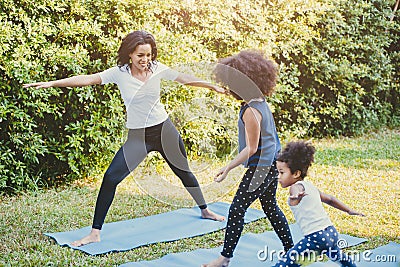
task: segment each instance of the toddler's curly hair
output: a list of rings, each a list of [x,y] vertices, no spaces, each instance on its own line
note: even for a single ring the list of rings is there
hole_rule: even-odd
[[[278,156],[277,161],[285,162],[288,166],[292,174],[298,170],[302,171],[301,172],[301,179],[308,175],[307,174],[308,169],[312,164],[314,160],[315,147],[309,142],[301,141],[294,142],[289,142]]]

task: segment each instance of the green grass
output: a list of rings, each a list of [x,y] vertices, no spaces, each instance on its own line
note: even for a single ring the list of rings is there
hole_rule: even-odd
[[[125,262],[156,259],[170,253],[220,246],[223,241],[223,231],[177,241],[146,246],[129,251],[98,256],[89,256],[79,251],[56,245],[54,241],[42,234],[46,232],[66,231],[90,225],[101,178],[78,182],[72,186],[38,191],[10,197],[0,197],[0,266],[117,266]],[[351,216],[329,207],[325,207],[339,232],[366,238],[370,241],[351,249],[365,250],[386,244],[390,241],[400,242],[400,130],[383,130],[382,132],[369,134],[362,137],[313,140],[317,149],[316,161],[310,170],[308,179],[318,186],[321,191],[335,196],[353,208],[368,215],[364,218]],[[119,186],[116,197],[105,222],[124,220],[169,211],[181,206],[193,206],[192,200],[179,188],[179,181],[163,164],[152,168],[144,163]],[[238,169],[221,184],[212,183],[210,178],[213,172],[222,166],[223,162],[211,162],[203,165],[193,164],[197,177],[202,183],[207,200],[230,202],[243,169]],[[271,228],[267,220],[263,219],[245,226],[244,232],[260,233]],[[287,189],[278,188],[278,202],[290,221],[293,222],[293,217],[286,204]],[[175,190],[163,191],[163,186],[152,188],[147,182],[151,179],[158,184],[162,182],[177,185]],[[259,203],[254,203],[252,208],[260,208]]]

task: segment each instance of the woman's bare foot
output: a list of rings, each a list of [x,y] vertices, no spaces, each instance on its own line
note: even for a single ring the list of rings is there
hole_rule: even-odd
[[[207,208],[206,209],[202,209],[201,212],[201,217],[205,219],[209,219],[219,221],[224,221],[225,219],[225,217],[217,214],[211,211]]]
[[[91,243],[100,242],[100,230],[92,228],[92,229],[89,235],[86,236],[79,240],[77,240],[71,243],[71,245],[77,247],[85,245]]]
[[[211,262],[207,264],[203,264],[200,266],[205,267],[227,267],[229,265],[230,259],[223,256],[220,256],[220,257]]]

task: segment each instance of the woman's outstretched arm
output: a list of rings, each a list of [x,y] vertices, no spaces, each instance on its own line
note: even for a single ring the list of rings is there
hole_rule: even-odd
[[[182,84],[197,87],[201,87],[210,89],[215,91],[219,93],[225,93],[225,90],[222,88],[209,82],[203,80],[191,75],[182,73],[174,80]]]
[[[88,75],[80,75],[58,80],[44,82],[40,82],[24,84],[23,87],[26,88],[31,87],[40,88],[61,87],[80,87],[92,85],[101,84],[101,79],[99,74],[92,74]]]

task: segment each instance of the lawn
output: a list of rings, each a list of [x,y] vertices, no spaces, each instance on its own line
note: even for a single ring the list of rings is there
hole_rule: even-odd
[[[95,256],[89,256],[81,252],[57,245],[42,233],[65,231],[91,225],[93,210],[101,180],[101,176],[75,182],[72,186],[26,193],[16,196],[1,197],[0,210],[0,266],[117,266],[125,262],[156,259],[170,253],[220,246],[223,241],[223,231],[167,243],[161,243],[142,247],[126,252]],[[370,241],[351,249],[365,250],[386,244],[390,241],[400,242],[400,129],[370,133],[361,137],[351,138],[319,139],[312,142],[317,147],[316,160],[310,170],[308,179],[318,186],[321,191],[335,196],[353,208],[367,214],[365,218],[351,216],[329,207],[325,207],[339,232],[365,238]],[[176,209],[181,206],[190,206],[194,204],[180,187],[179,181],[162,163],[153,168],[148,162],[144,163],[119,185],[116,197],[107,217],[106,222],[123,220],[160,213]],[[211,176],[224,162],[213,162],[207,163],[192,162],[192,167],[202,185],[208,201],[221,201],[230,202],[243,169],[237,169],[221,184],[212,183]],[[259,233],[272,228],[267,220],[262,219],[246,226],[244,231]],[[287,193],[286,189],[278,188],[278,200],[289,221],[293,223],[293,217],[286,203]],[[163,191],[162,183],[177,185],[175,190]],[[259,203],[253,203],[252,208],[260,208]],[[158,183],[159,187],[150,187],[150,178],[153,185]]]

